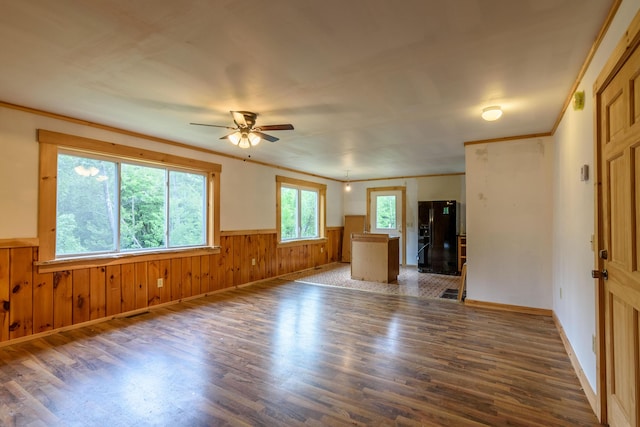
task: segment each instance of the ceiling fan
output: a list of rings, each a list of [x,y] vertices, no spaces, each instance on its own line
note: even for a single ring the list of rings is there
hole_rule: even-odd
[[[276,142],[280,139],[264,133],[262,131],[293,130],[294,128],[292,124],[286,124],[255,126],[257,115],[256,113],[245,111],[230,111],[230,112],[237,127],[232,127],[228,126],[198,123],[189,123],[193,125],[216,127],[229,129],[235,131],[219,139],[228,139],[233,144],[243,148],[247,148],[258,145],[262,139],[272,142]]]

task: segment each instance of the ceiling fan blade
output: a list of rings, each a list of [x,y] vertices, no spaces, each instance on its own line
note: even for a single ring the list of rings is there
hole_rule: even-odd
[[[190,125],[206,126],[210,127],[214,127],[230,129],[235,129],[237,128],[227,126],[219,125],[208,124],[196,123],[190,123]]]
[[[293,125],[289,124],[280,124],[276,125],[262,125],[255,128],[262,131],[267,131],[286,130],[294,130],[294,129]]]
[[[239,127],[247,127],[248,125],[246,121],[245,116],[241,112],[235,111],[230,111],[231,115],[232,115],[233,119]]]
[[[255,134],[259,136],[260,136],[260,138],[271,142],[275,142],[279,140],[279,138],[274,137],[270,135],[263,133],[254,129],[253,132]]]

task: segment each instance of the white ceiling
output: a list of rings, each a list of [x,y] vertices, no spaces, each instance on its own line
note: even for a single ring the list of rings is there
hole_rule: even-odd
[[[0,0],[0,100],[200,147],[335,179],[360,179],[464,172],[464,141],[550,132],[614,0],[133,0]],[[245,151],[219,139],[228,130],[188,125],[192,122],[233,125],[229,110],[247,110],[259,113],[257,124],[293,123],[295,130],[266,132],[281,139]],[[505,116],[496,122],[485,122],[479,117],[483,106],[501,104]]]

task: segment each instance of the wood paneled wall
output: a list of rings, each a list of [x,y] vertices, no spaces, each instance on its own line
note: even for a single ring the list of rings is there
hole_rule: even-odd
[[[60,271],[40,274],[34,264],[38,254],[38,247],[0,248],[0,343],[125,313],[204,294],[330,263],[339,261],[342,235],[342,227],[328,229],[326,242],[278,247],[276,233],[230,235],[221,237],[221,251],[217,254],[144,261]],[[159,278],[163,278],[163,287],[156,286]]]

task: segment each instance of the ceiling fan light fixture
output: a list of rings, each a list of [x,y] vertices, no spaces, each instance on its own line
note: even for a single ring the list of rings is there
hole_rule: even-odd
[[[501,107],[499,106],[490,106],[485,108],[484,108],[481,115],[484,120],[489,121],[493,121],[497,120],[501,117],[503,113]]]
[[[242,138],[242,136],[241,132],[237,131],[229,135],[228,138],[232,143],[234,145],[238,145],[240,142]]]
[[[295,128],[290,124],[284,124],[264,125],[256,127],[256,122],[257,114],[249,111],[230,111],[234,121],[235,127],[223,125],[199,123],[190,122],[191,125],[207,126],[219,128],[229,129],[233,132],[223,136],[219,139],[225,139],[229,141],[234,145],[244,149],[257,146],[263,140],[274,142],[280,140],[262,131],[273,131],[292,130]]]
[[[259,144],[261,141],[261,137],[257,134],[253,132],[249,132],[248,137],[251,146],[255,146]]]

